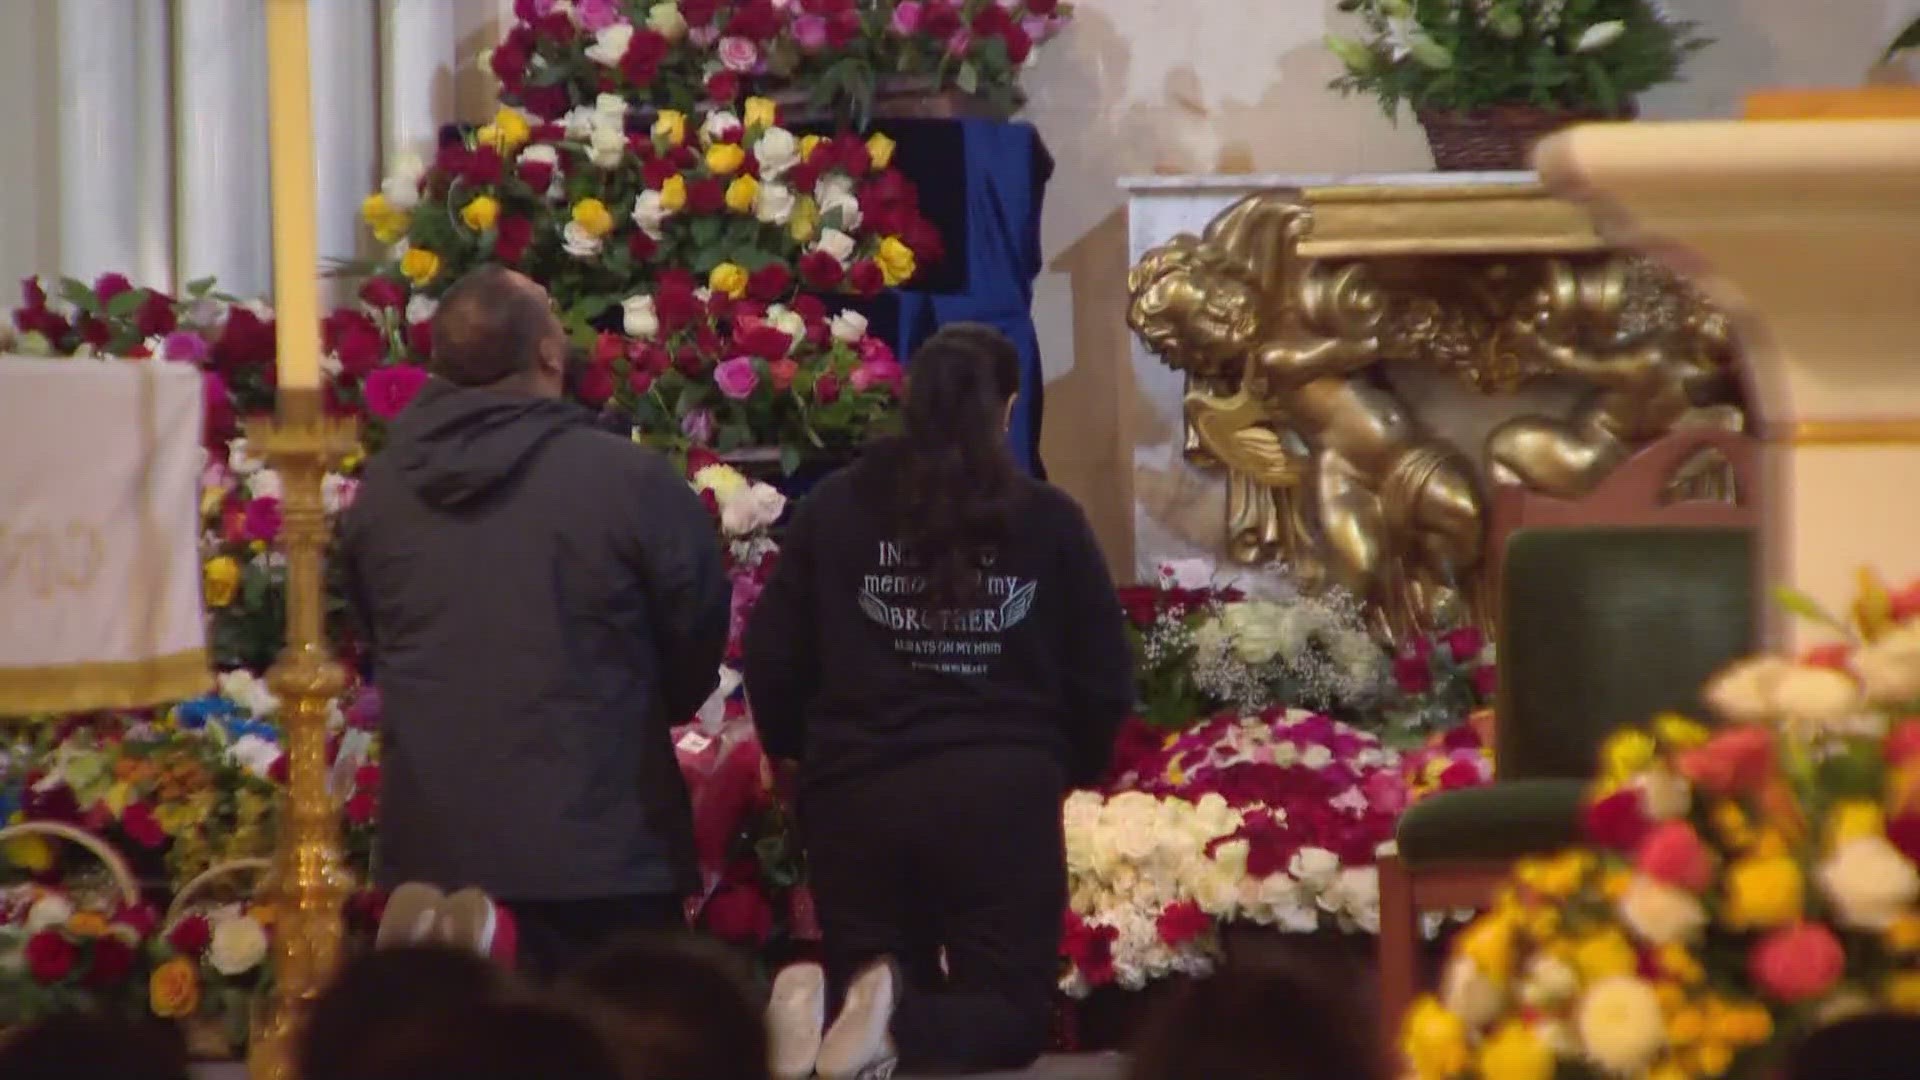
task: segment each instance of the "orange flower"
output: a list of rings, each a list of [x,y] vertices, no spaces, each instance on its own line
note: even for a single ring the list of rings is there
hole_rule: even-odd
[[[194,963],[185,957],[176,957],[163,963],[154,970],[149,981],[150,1006],[155,1015],[163,1018],[176,1019],[190,1016],[198,1011],[200,996],[199,982]]]
[[[107,919],[99,913],[91,911],[81,911],[70,916],[66,922],[65,928],[68,933],[77,938],[95,938],[104,935],[109,927]]]

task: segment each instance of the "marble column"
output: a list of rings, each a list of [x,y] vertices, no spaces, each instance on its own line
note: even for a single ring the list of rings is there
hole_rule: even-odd
[[[138,284],[172,287],[171,184],[168,167],[171,126],[168,107],[170,62],[165,6],[133,0],[66,0],[56,9],[59,101],[64,114],[59,131],[59,272],[88,280],[107,272],[124,273]]]
[[[383,73],[382,90],[383,147],[388,165],[403,152],[431,158],[440,125],[456,119],[457,42],[459,19],[455,0],[381,0]]]
[[[268,175],[264,0],[176,0],[175,15],[176,96],[177,270],[181,281],[214,276],[224,291],[243,297],[265,297],[271,293],[271,238]]]
[[[381,138],[377,12],[375,0],[310,0],[309,21],[316,168],[317,246],[322,262],[351,259],[362,253],[366,239],[358,211],[361,200],[377,187],[380,178]],[[323,295],[323,302],[340,298]]]

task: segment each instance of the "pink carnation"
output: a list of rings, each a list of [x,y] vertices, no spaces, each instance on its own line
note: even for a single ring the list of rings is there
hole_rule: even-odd
[[[415,365],[396,365],[377,369],[367,376],[364,387],[367,408],[374,416],[391,421],[407,408],[428,380],[426,368]]]
[[[922,22],[923,6],[920,0],[904,0],[895,8],[891,18],[891,28],[894,33],[901,36],[910,36],[918,32]]]

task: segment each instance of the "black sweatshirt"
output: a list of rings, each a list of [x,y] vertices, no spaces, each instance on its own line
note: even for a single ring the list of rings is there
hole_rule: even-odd
[[[745,640],[745,678],[755,722],[767,754],[778,759],[800,759],[808,783],[833,780],[951,747],[1032,746],[1056,752],[1074,784],[1093,782],[1106,768],[1116,730],[1133,706],[1132,660],[1122,610],[1099,548],[1084,515],[1069,496],[1043,483],[1021,477],[1015,500],[1016,533],[991,554],[974,597],[949,609],[930,608],[918,591],[924,584],[890,524],[896,448],[883,443],[854,466],[823,481],[800,503],[786,535],[780,562],[758,603]]]

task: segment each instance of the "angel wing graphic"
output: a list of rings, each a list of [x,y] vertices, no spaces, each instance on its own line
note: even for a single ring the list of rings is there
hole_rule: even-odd
[[[895,624],[891,608],[885,603],[869,591],[863,590],[859,598],[859,607],[868,618],[884,628],[892,628]]]
[[[1020,585],[1014,589],[1000,607],[1000,627],[1003,632],[1011,629],[1027,618],[1031,611],[1037,591],[1037,580]]]

